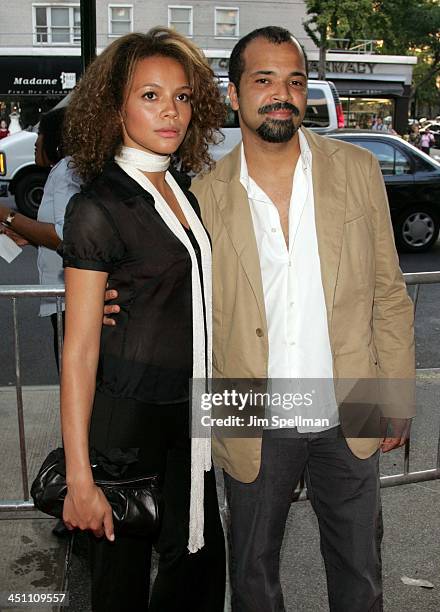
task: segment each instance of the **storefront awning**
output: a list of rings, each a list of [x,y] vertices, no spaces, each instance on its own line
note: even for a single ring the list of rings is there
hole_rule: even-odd
[[[0,58],[0,96],[13,95],[28,96],[65,95],[76,85],[81,73],[81,56],[5,56]]]
[[[371,80],[329,79],[333,81],[340,95],[361,96],[402,96],[404,92],[403,85],[399,82],[387,82],[375,80]]]

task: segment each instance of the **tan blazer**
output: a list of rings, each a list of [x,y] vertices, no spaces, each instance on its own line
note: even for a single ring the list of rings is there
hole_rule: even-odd
[[[372,378],[415,379],[413,309],[398,264],[384,183],[378,163],[370,152],[347,143],[319,136],[303,128],[312,153],[313,181],[316,227],[335,379]],[[268,335],[259,258],[247,194],[240,182],[240,144],[232,152],[220,161],[212,172],[193,183],[192,190],[198,198],[204,223],[211,236],[213,251],[213,364],[214,378],[266,378],[268,367]],[[214,460],[236,479],[250,483],[257,477],[260,466],[261,439],[213,439]],[[352,438],[347,440],[352,451],[360,458],[366,458],[376,451],[381,440],[377,438]],[[402,402],[391,416],[410,417],[414,415],[414,404]]]

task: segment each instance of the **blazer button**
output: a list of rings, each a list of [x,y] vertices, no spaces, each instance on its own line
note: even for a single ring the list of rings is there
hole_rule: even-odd
[[[264,334],[262,329],[261,328],[257,328],[256,330],[256,334],[258,337],[262,337]]]

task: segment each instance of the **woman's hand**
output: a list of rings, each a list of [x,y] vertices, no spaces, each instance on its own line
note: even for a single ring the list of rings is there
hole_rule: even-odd
[[[101,489],[93,483],[85,484],[79,484],[68,485],[68,492],[64,501],[63,514],[63,520],[66,526],[70,530],[77,528],[84,530],[91,530],[95,536],[99,538],[105,535],[109,541],[114,541],[114,531],[112,514],[112,510],[110,505]]]

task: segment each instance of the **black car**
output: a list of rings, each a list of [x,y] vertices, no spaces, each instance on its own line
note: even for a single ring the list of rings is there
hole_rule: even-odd
[[[386,186],[395,236],[396,245],[400,250],[412,252],[421,252],[429,250],[438,239],[440,224],[440,164],[399,137],[389,134],[370,131],[348,130],[338,130],[328,136],[351,143],[369,150],[378,158]]]

